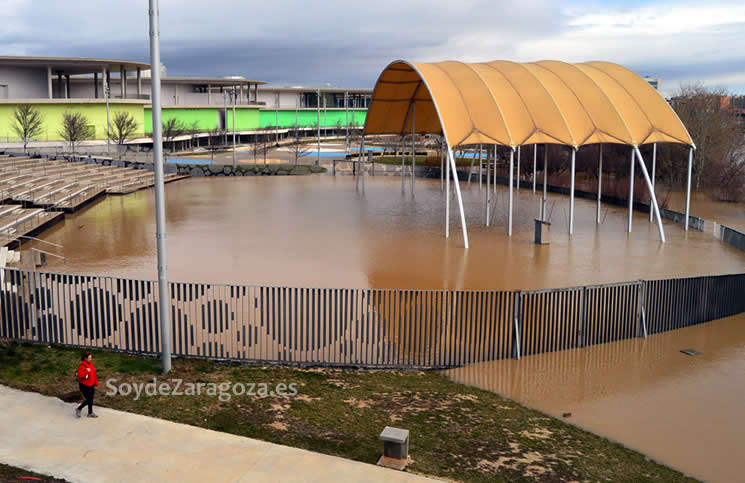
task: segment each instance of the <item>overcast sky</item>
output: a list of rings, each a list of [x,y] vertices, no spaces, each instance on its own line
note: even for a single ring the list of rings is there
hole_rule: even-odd
[[[745,4],[744,0],[699,2],[630,0],[618,2],[588,1],[555,2],[538,0],[378,0],[374,1],[338,0],[310,1],[164,0],[160,2],[162,60],[171,76],[210,76],[241,75],[279,85],[373,87],[378,74],[391,60],[434,61],[446,60],[483,61],[501,59],[524,61],[551,59],[570,61],[606,60],[622,64],[640,74],[661,77],[666,96],[676,91],[682,82],[700,81],[745,95]],[[147,0],[132,0],[111,2],[40,0],[0,0],[3,22],[0,32],[0,55],[73,56],[149,61]]]

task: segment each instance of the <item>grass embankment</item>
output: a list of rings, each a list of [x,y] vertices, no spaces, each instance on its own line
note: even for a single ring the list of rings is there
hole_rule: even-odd
[[[19,468],[0,463],[0,482],[39,481],[53,483],[65,483],[68,481],[32,472]]]
[[[647,460],[643,455],[491,393],[457,384],[434,372],[367,371],[243,366],[191,359],[174,361],[172,372],[163,380],[157,360],[95,350],[94,360],[101,385],[97,391],[96,404],[117,409],[316,451],[374,464],[383,450],[378,434],[387,425],[409,429],[411,436],[409,469],[416,472],[463,481],[493,481],[531,479],[550,481],[602,480],[621,481],[647,480],[676,481],[687,480],[680,473]],[[81,400],[72,374],[78,363],[79,355],[77,350],[0,341],[0,383],[21,389],[59,397],[65,401],[76,402]],[[135,401],[135,394],[107,396],[106,379],[116,379],[117,383],[149,383],[155,376],[160,381],[180,379],[185,383],[266,383],[271,391],[277,383],[296,384],[297,396],[232,396],[228,402],[204,393],[200,396],[144,396]]]

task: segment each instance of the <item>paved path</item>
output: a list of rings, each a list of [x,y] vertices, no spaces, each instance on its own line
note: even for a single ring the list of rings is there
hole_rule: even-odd
[[[73,411],[74,405],[54,398],[0,386],[0,462],[75,482],[118,481],[241,481],[319,481],[372,482],[427,481],[422,477],[340,458],[134,414],[98,407],[99,419],[75,418]]]

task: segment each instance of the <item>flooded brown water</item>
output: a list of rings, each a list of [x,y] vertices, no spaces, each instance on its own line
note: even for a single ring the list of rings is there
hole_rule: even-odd
[[[745,204],[741,203],[727,202],[723,202],[712,200],[706,193],[692,193],[691,206],[691,215],[699,217],[709,221],[715,221],[720,224],[725,225],[742,232],[745,232]],[[672,209],[683,213],[685,210],[685,192],[671,192],[668,197],[668,206]]]
[[[399,177],[368,177],[363,193],[351,177],[311,176],[289,177],[193,178],[166,185],[169,263],[169,278],[175,281],[216,282],[318,287],[441,289],[534,289],[633,280],[745,271],[745,255],[705,233],[682,230],[680,225],[665,222],[667,244],[659,244],[657,231],[644,213],[635,214],[633,233],[625,233],[626,209],[603,206],[604,224],[595,225],[595,202],[577,199],[574,236],[567,235],[568,197],[550,194],[549,210],[552,214],[552,245],[540,246],[533,244],[533,220],[538,214],[540,195],[524,189],[515,198],[515,233],[511,239],[506,236],[506,188],[500,185],[491,228],[484,227],[484,193],[475,182],[463,185],[471,248],[464,251],[455,202],[451,203],[451,238],[444,239],[444,200],[437,180],[416,179],[414,197],[407,183],[403,193]],[[128,195],[104,198],[44,233],[41,238],[64,246],[65,263],[50,258],[50,270],[156,279],[154,190],[145,190]]]
[[[579,349],[536,355],[517,360],[505,360],[477,364],[445,372],[451,379],[498,393],[559,418],[565,413],[571,413],[567,421],[615,440],[696,477],[709,481],[730,482],[741,481],[745,470],[745,461],[742,457],[745,441],[745,314],[651,336],[647,339],[633,339]],[[678,352],[686,348],[692,348],[702,353],[692,357]]]

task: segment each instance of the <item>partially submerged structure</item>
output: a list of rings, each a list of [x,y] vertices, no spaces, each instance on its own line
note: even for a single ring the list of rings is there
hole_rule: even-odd
[[[666,241],[653,186],[638,146],[662,142],[677,143],[690,146],[686,211],[686,230],[690,204],[690,179],[693,142],[685,127],[669,104],[646,80],[622,66],[607,62],[592,62],[573,64],[556,61],[521,63],[502,61],[472,64],[452,61],[433,63],[415,63],[399,60],[389,64],[378,78],[365,124],[364,134],[427,134],[440,135],[446,148],[448,184],[451,170],[459,206],[464,242],[468,248],[467,230],[452,148],[469,145],[500,145],[510,148],[510,180],[514,179],[514,153],[521,145],[558,144],[572,149],[569,234],[573,232],[575,160],[576,151],[584,145],[610,143],[630,146],[631,194],[633,191],[635,157],[646,181],[661,241]],[[509,191],[508,235],[512,235],[512,180]],[[545,219],[546,171],[544,167],[544,205],[541,216]],[[634,197],[629,197],[629,232]],[[446,216],[449,221],[449,196],[446,196]],[[602,174],[602,149],[599,161]],[[446,220],[446,237],[450,234]]]

